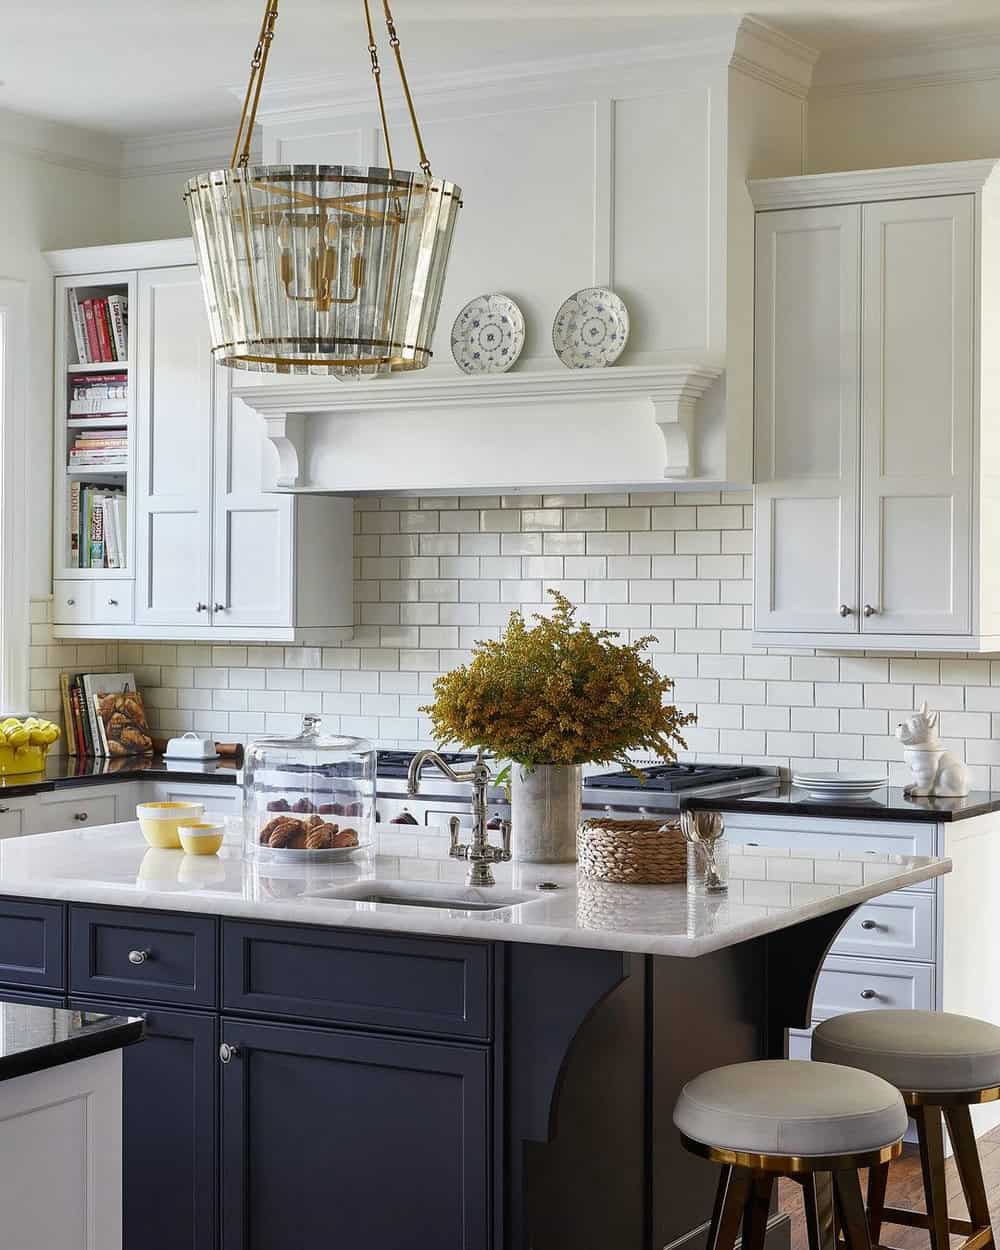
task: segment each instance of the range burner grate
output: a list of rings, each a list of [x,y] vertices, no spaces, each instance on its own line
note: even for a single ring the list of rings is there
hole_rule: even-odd
[[[588,776],[584,780],[584,786],[616,790],[672,792],[717,785],[761,776],[761,770],[752,766],[735,766],[680,763],[648,767],[637,770],[646,778],[645,784],[631,772],[626,771]]]

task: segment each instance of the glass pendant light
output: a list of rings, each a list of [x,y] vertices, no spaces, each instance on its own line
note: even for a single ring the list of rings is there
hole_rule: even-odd
[[[394,166],[369,0],[362,0],[384,144],[385,166],[364,168],[340,165],[250,165],[250,146],[278,9],[278,0],[267,0],[230,167],[196,176],[186,184],[185,193],[209,317],[213,356],[223,365],[260,372],[323,374],[360,377],[424,368],[429,362],[453,231],[461,200],[458,186],[433,176],[418,124],[388,0],[382,0],[385,19],[419,153],[420,171],[408,172]]]

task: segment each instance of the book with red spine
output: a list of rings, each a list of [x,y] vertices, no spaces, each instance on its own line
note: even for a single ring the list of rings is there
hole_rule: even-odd
[[[106,299],[95,299],[94,304],[94,318],[98,333],[101,354],[99,358],[102,362],[111,362],[115,361],[115,355],[108,316],[108,307]]]
[[[102,360],[100,342],[96,325],[94,307],[95,302],[92,298],[82,301],[81,307],[83,312],[90,360],[96,362]]]

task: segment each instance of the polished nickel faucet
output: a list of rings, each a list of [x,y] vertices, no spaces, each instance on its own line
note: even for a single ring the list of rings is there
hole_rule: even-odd
[[[420,772],[425,763],[431,762],[453,781],[458,783],[471,782],[473,786],[474,823],[472,841],[468,844],[459,842],[460,825],[457,817],[452,817],[449,823],[451,839],[450,856],[468,861],[468,885],[472,887],[490,886],[496,884],[491,864],[509,861],[511,857],[511,827],[509,821],[501,821],[502,848],[490,844],[488,834],[487,788],[491,780],[491,772],[484,759],[483,752],[479,747],[475,764],[468,771],[456,772],[437,752],[427,749],[418,752],[411,761],[407,781],[407,793],[415,797],[419,792]]]

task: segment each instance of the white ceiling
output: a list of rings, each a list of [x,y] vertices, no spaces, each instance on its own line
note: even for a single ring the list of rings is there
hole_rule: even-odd
[[[244,83],[264,0],[34,0],[0,0],[0,106],[125,137],[235,124],[238,107],[233,90]],[[669,42],[684,21],[744,13],[747,7],[727,0],[499,0],[479,4],[464,0],[394,0],[395,15],[417,90],[421,76],[642,44]],[[995,0],[754,0],[753,13],[822,51],[855,45],[869,52],[875,43],[886,52],[928,38],[984,32],[1000,37],[1000,8]],[[268,81],[288,83],[329,73],[332,84],[364,80],[368,65],[358,0],[283,0]]]

